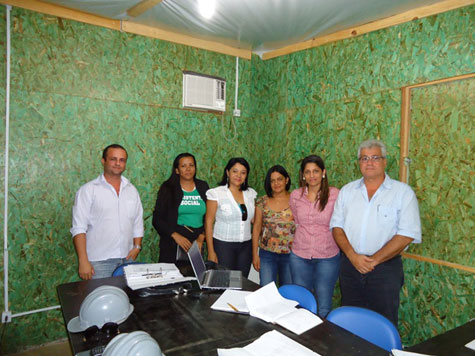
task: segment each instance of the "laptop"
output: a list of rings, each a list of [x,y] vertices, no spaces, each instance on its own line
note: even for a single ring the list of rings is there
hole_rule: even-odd
[[[198,282],[200,289],[242,289],[242,272],[234,270],[207,270],[196,241],[194,241],[187,254]]]

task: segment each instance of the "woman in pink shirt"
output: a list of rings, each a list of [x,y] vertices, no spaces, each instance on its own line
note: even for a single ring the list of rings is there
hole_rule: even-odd
[[[319,316],[326,317],[331,310],[334,287],[339,274],[340,262],[340,251],[332,236],[329,225],[339,190],[333,187],[329,187],[326,169],[322,157],[311,155],[304,158],[301,164],[299,178],[300,187],[291,193],[289,204],[293,214],[296,225],[296,231],[294,237],[290,259],[290,265],[293,283],[303,286],[313,292],[316,296]]]

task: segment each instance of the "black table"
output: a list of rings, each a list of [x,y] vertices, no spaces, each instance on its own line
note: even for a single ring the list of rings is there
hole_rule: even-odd
[[[247,315],[215,311],[209,309],[221,293],[208,294],[199,299],[186,295],[154,296],[143,298],[126,286],[125,278],[121,276],[101,279],[62,284],[57,289],[62,309],[65,325],[74,317],[78,315],[81,303],[90,292],[101,285],[112,285],[121,288],[128,294],[130,301],[134,306],[134,311],[124,323],[120,324],[119,328],[121,333],[142,330],[148,332],[159,344],[162,350],[167,356],[182,355],[217,355],[216,348],[244,347],[265,333],[275,329],[324,356],[362,355],[369,356],[387,356],[388,352],[327,321],[299,336],[277,326]],[[74,355],[97,346],[106,344],[111,339],[104,336],[96,340],[85,340],[82,333],[68,333],[70,342]],[[257,284],[245,279],[242,289],[253,290],[260,288]]]
[[[475,351],[465,347],[467,343],[475,339],[475,318],[467,323],[454,329],[429,339],[411,347],[406,350],[407,351],[432,355],[468,356],[475,356]]]

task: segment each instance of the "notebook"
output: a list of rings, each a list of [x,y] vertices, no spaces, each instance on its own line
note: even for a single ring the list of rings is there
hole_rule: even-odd
[[[199,285],[200,289],[242,289],[242,272],[233,270],[207,270],[196,241],[195,240],[188,252],[188,256]]]

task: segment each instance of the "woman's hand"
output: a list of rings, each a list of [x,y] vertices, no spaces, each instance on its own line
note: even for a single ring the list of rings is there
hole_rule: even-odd
[[[213,262],[218,263],[218,258],[214,249],[213,240],[213,229],[218,205],[217,201],[211,200],[207,200],[206,205],[207,210],[205,216],[205,236],[207,245],[208,253],[208,260]]]
[[[175,232],[171,235],[175,242],[186,252],[190,249],[192,244],[191,243],[189,240],[182,235],[176,232]]]
[[[260,271],[260,261],[258,249],[258,245],[262,230],[262,226],[263,214],[261,209],[257,205],[255,210],[253,230],[252,231],[252,253],[253,257],[252,262],[253,266],[256,271]]]
[[[201,253],[203,245],[203,244],[205,237],[204,233],[203,233],[199,235],[196,241],[197,241],[197,244]]]
[[[218,258],[216,253],[214,252],[216,251],[208,251],[208,260],[216,263],[217,265],[218,263]]]
[[[255,270],[259,272],[260,268],[260,260],[259,256],[255,254],[253,257],[253,259],[252,263]]]

